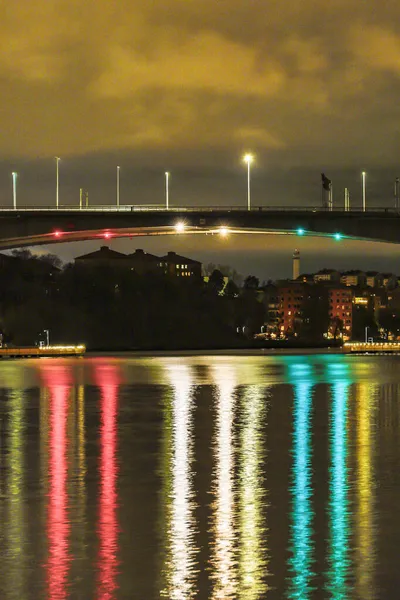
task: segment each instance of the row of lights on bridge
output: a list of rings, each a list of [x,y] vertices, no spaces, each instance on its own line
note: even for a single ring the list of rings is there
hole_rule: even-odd
[[[251,172],[250,167],[254,160],[254,155],[250,153],[246,153],[243,157],[243,161],[247,166],[247,207],[249,211],[251,209],[250,186],[250,176]],[[12,186],[13,208],[17,209],[17,172],[12,172]],[[121,168],[118,164],[116,168],[116,205],[119,209],[120,203],[120,172]],[[61,158],[57,156],[55,157],[56,165],[56,208],[59,209],[59,163]],[[165,174],[165,204],[167,211],[169,208],[169,194],[170,172],[166,171]]]
[[[176,233],[180,234],[184,233],[187,227],[184,221],[178,221],[174,226]],[[227,226],[222,226],[214,231],[222,237],[226,237],[230,234],[230,230]],[[302,228],[298,228],[295,233],[299,236],[303,236],[307,234],[306,230]],[[105,239],[109,239],[114,236],[110,231],[106,231],[102,235]],[[331,236],[336,240],[341,240],[343,236],[341,233],[337,232]],[[53,232],[53,233],[56,238],[60,238],[64,232],[57,230]]]

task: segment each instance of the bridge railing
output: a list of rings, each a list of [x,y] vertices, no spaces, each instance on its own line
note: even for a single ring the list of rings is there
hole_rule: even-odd
[[[23,212],[72,212],[76,213],[89,212],[112,212],[116,213],[137,212],[212,212],[217,211],[248,212],[247,207],[237,206],[193,206],[189,207],[177,206],[166,208],[165,205],[141,205],[134,204],[130,205],[94,205],[86,207],[82,207],[74,205],[60,205],[59,208],[52,206],[22,206],[15,209],[11,207],[0,207],[0,212],[14,213]],[[321,213],[325,214],[331,212],[349,214],[359,214],[363,212],[362,207],[357,207],[345,212],[343,208],[333,208],[333,211],[322,207],[302,206],[289,206],[282,205],[278,206],[255,206],[250,209],[250,212],[303,212]],[[387,213],[400,215],[400,209],[387,207],[368,207],[366,213]]]

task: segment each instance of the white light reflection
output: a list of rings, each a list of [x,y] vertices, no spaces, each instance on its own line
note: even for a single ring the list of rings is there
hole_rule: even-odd
[[[214,452],[215,466],[213,476],[212,492],[215,498],[212,506],[213,514],[212,532],[214,539],[212,546],[211,569],[211,574],[214,584],[211,598],[225,600],[237,597],[238,584],[237,577],[237,567],[236,532],[234,522],[234,433],[233,429],[235,400],[235,371],[228,365],[222,364],[213,370],[213,378],[217,386],[215,397],[215,410],[216,414]]]
[[[268,587],[265,580],[268,575],[266,526],[264,522],[263,511],[266,493],[262,470],[264,455],[264,446],[263,433],[268,402],[265,387],[257,385],[251,385],[244,391],[242,406],[243,419],[240,444],[240,549],[239,559],[240,577],[240,587],[239,598],[245,600],[256,600],[264,597]]]
[[[192,390],[192,380],[190,369],[184,364],[177,363],[166,366],[172,389],[172,398],[168,400],[166,411],[166,426],[172,429],[167,433],[168,447],[166,451],[166,461],[163,474],[167,481],[167,541],[167,555],[164,566],[165,586],[160,595],[172,600],[187,600],[196,596],[196,556],[198,551],[195,545],[195,535],[196,529],[194,510],[193,474],[192,470],[193,456],[193,412],[194,404]]]

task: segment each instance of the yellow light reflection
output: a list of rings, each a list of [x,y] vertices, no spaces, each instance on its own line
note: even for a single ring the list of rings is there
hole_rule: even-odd
[[[7,535],[7,582],[9,586],[8,597],[21,599],[25,597],[25,583],[24,579],[25,569],[25,546],[24,542],[25,526],[23,494],[23,474],[24,468],[23,459],[24,397],[22,391],[18,389],[11,391],[9,398],[9,417],[8,426],[9,448],[7,467],[8,476],[7,481],[8,514],[7,521],[8,526]]]
[[[361,383],[356,387],[357,395],[357,489],[358,503],[356,517],[356,536],[357,540],[356,561],[356,584],[357,596],[366,600],[371,600],[377,597],[374,585],[375,553],[374,495],[374,482],[372,458],[373,454],[372,420],[376,397],[376,388],[369,383]]]
[[[239,492],[240,504],[240,539],[239,562],[240,577],[239,598],[245,600],[256,600],[264,597],[267,590],[266,577],[268,573],[267,550],[267,533],[263,516],[266,492],[262,469],[264,454],[263,432],[267,407],[267,401],[265,393],[265,387],[257,385],[247,387],[243,396],[242,408],[243,420],[240,438],[240,488]]]
[[[170,423],[171,431],[165,435],[170,443],[166,450],[166,461],[164,475],[167,480],[166,517],[167,527],[166,536],[167,550],[164,567],[164,577],[165,583],[160,596],[173,600],[188,600],[197,596],[195,566],[197,551],[195,543],[196,526],[194,513],[195,509],[193,483],[193,410],[194,406],[191,374],[189,368],[183,364],[167,364],[166,367],[172,387],[172,398],[167,402],[166,411],[171,413],[166,419],[166,424]]]
[[[214,582],[212,598],[226,600],[237,597],[238,586],[237,565],[237,552],[236,548],[237,536],[234,521],[234,434],[233,430],[235,399],[235,371],[227,364],[221,364],[214,371],[214,380],[217,386],[214,398],[216,415],[214,451],[215,467],[213,474],[212,492],[215,498],[212,507],[214,514],[212,528],[213,537],[211,563],[211,577]]]

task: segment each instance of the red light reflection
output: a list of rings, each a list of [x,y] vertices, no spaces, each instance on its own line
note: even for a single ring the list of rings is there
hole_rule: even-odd
[[[98,561],[98,597],[102,600],[113,600],[117,585],[116,579],[118,563],[117,553],[118,549],[118,527],[116,511],[117,507],[117,492],[116,487],[118,472],[116,453],[117,449],[117,410],[118,386],[120,382],[118,370],[113,366],[98,364],[95,368],[95,378],[101,393],[100,464],[100,489],[98,534],[100,543]]]
[[[67,481],[68,470],[67,459],[67,449],[68,443],[67,430],[68,400],[71,386],[69,370],[63,365],[41,366],[41,374],[50,393],[49,404],[50,421],[49,434],[49,490],[47,524],[47,536],[49,545],[47,567],[48,600],[63,600],[68,597],[67,582],[71,558],[69,550],[69,540],[70,526],[68,516],[68,504]]]

